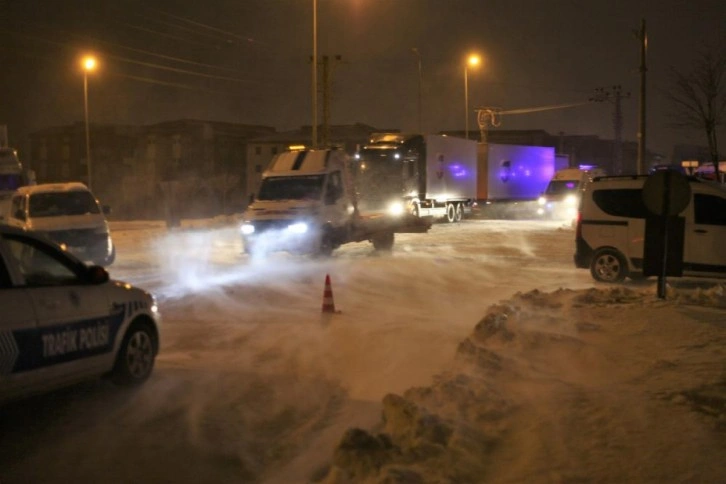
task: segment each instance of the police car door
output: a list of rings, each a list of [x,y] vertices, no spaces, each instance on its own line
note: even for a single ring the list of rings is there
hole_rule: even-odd
[[[17,261],[24,285],[35,312],[37,325],[36,334],[21,344],[20,351],[23,356],[23,367],[32,378],[50,385],[59,384],[110,369],[112,360],[112,343],[108,345],[111,335],[100,333],[95,328],[108,323],[111,313],[105,284],[93,285],[86,283],[72,260],[67,258],[61,251],[21,235],[5,237],[10,251]]]
[[[17,375],[21,369],[19,363],[20,358],[19,343],[23,341],[24,335],[34,332],[36,328],[36,321],[30,297],[26,289],[13,285],[12,269],[8,263],[13,261],[7,256],[7,251],[2,236],[0,236],[0,310],[1,314],[0,319],[0,392],[3,398],[8,398],[23,391],[22,385],[23,381]]]

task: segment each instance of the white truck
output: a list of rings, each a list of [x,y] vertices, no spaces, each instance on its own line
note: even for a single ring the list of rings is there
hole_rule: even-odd
[[[410,213],[417,217],[443,218],[449,222],[459,222],[464,214],[469,213],[477,198],[477,145],[475,141],[451,136],[391,133],[379,133],[372,135],[369,143],[356,153],[356,174],[360,191],[360,205],[374,210],[387,210],[391,213]]]
[[[240,229],[245,253],[255,255],[278,251],[329,256],[337,247],[350,242],[370,241],[376,250],[392,250],[396,233],[422,233],[429,230],[431,223],[408,213],[392,213],[362,209],[358,205],[356,182],[351,167],[352,160],[344,151],[331,149],[287,151],[275,156],[263,174],[258,193],[244,213]]]
[[[18,188],[29,185],[35,184],[35,179],[34,172],[24,168],[18,157],[15,149],[8,147],[0,147],[0,223],[6,223],[10,208],[10,199],[12,195]]]

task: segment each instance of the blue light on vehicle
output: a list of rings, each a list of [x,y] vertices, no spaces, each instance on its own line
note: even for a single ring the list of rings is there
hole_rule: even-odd
[[[290,232],[296,234],[303,234],[307,232],[308,230],[308,226],[306,223],[302,222],[297,222],[299,223],[294,223],[288,226],[287,229]]]
[[[247,235],[249,235],[255,232],[255,230],[254,225],[248,223],[244,223],[243,225],[242,223],[241,230],[242,234]]]
[[[468,172],[465,166],[457,163],[449,165],[449,170],[453,178],[464,178],[468,176]]]

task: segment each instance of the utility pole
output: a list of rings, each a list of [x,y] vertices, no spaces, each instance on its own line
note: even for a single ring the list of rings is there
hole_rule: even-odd
[[[623,169],[622,128],[623,130],[622,106],[621,108],[622,98],[630,98],[630,92],[622,94],[622,89],[620,85],[612,86],[612,91],[604,88],[597,88],[594,95],[589,100],[593,102],[611,102],[614,106],[613,122],[614,132],[613,157],[613,169],[615,175],[622,175]]]
[[[646,167],[646,81],[647,66],[646,64],[647,46],[647,36],[645,19],[642,19],[640,31],[635,33],[636,37],[640,43],[640,83],[639,114],[638,147],[638,174],[643,174],[647,172]]]
[[[412,52],[417,56],[418,64],[418,130],[419,134],[423,134],[422,108],[422,62],[421,55],[417,47],[413,47]]]
[[[318,67],[317,52],[317,0],[313,0],[313,51],[311,63],[312,65],[312,80],[311,84],[312,110],[311,141],[311,149],[316,149],[318,141],[317,136],[317,95],[318,91],[317,80],[317,71]]]
[[[323,100],[323,113],[322,126],[321,147],[329,147],[330,139],[330,103],[332,79],[331,72],[332,68],[329,56],[325,55],[322,58]],[[336,55],[333,60],[339,63],[342,59],[342,55]]]

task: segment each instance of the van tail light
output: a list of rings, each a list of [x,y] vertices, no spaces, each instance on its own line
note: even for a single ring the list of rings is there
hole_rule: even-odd
[[[582,212],[578,210],[576,220],[576,239],[581,239],[582,237]]]

